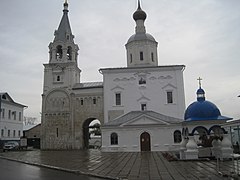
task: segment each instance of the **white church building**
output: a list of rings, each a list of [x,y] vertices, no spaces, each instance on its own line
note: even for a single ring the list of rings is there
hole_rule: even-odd
[[[175,130],[181,130],[181,122],[183,118],[185,109],[185,101],[183,77],[184,65],[180,65],[158,66],[158,58],[157,43],[153,36],[147,33],[144,23],[147,16],[138,3],[138,9],[133,13],[133,18],[136,22],[135,33],[128,40],[126,45],[127,57],[127,67],[119,68],[99,69],[103,75],[104,97],[104,124],[101,129],[102,131],[102,151],[132,151],[151,150],[153,151],[166,150],[166,144],[174,143],[173,135]],[[160,138],[161,136],[166,138]]]
[[[184,84],[183,77],[184,65],[159,65],[158,58],[157,42],[153,36],[147,33],[144,23],[148,15],[141,8],[139,0],[138,7],[132,16],[136,23],[135,32],[128,40],[126,44],[127,63],[127,67],[117,68],[103,68],[99,70],[103,77],[103,82],[81,83],[80,76],[81,71],[78,67],[77,60],[79,47],[74,42],[74,36],[72,33],[68,16],[68,2],[64,3],[63,17],[58,28],[55,33],[54,41],[49,44],[49,62],[44,65],[44,81],[42,98],[42,124],[41,149],[78,149],[87,148],[89,141],[88,126],[93,120],[97,119],[101,122],[102,144],[101,151],[167,151],[173,149],[183,149],[192,148],[196,150],[197,143],[202,143],[202,136],[208,139],[212,136],[226,134],[221,125],[231,118],[221,116],[219,109],[212,103],[205,101],[205,91],[198,90],[197,95],[202,97],[196,109],[190,105],[186,110],[185,103]],[[206,107],[197,114],[202,106]]]

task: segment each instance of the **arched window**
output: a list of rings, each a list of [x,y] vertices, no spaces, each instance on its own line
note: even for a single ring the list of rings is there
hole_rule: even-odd
[[[60,46],[57,46],[56,55],[56,59],[58,60],[62,59],[62,46],[58,45]]]
[[[182,131],[177,130],[175,131],[174,132],[174,143],[180,143],[182,141],[181,132]]]
[[[117,133],[112,133],[111,136],[111,145],[118,145],[118,137]]]

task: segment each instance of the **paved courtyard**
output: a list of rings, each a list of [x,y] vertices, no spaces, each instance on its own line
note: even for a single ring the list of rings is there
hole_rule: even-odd
[[[33,150],[30,151],[1,152],[0,157],[20,161],[26,163],[48,167],[82,174],[86,174],[99,177],[103,177],[103,179],[113,179],[136,180],[198,180],[196,179],[205,180],[234,179],[238,179],[238,177],[232,178],[229,176],[234,176],[233,172],[237,167],[237,160],[234,161],[235,165],[233,165],[233,161],[219,161],[219,171],[223,173],[225,176],[220,175],[217,170],[217,165],[216,160],[194,161],[168,161],[163,157],[161,152],[142,152],[137,153],[135,152],[109,153],[105,153],[98,150],[78,151],[47,151]]]

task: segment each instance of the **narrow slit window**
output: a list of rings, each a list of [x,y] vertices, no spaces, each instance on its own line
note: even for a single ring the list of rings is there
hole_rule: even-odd
[[[67,58],[68,60],[72,60],[72,49],[69,45],[67,52]]]
[[[96,104],[96,98],[93,98],[93,104]]]
[[[9,110],[8,113],[8,119],[11,119],[11,110]]]
[[[151,59],[153,63],[154,61],[154,55],[152,51],[151,55]]]
[[[143,52],[141,50],[140,55],[140,60],[143,61],[144,60],[143,56]]]
[[[5,116],[5,109],[2,109],[2,117],[4,120]]]
[[[132,54],[130,54],[130,62],[131,64],[133,59]]]
[[[169,104],[173,103],[173,95],[172,91],[168,91],[170,92],[167,92],[167,103]]]
[[[22,119],[22,114],[23,113],[19,112],[19,121],[23,120]]]

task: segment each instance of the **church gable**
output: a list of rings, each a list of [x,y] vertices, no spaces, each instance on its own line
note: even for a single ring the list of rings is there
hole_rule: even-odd
[[[114,120],[104,124],[104,126],[108,126],[123,127],[129,126],[146,125],[168,125],[182,122],[182,120],[154,112],[155,111],[132,111],[119,117]]]
[[[140,125],[154,125],[152,124],[159,125],[169,125],[171,124],[163,120],[159,119],[149,116],[145,115],[141,115],[141,116],[134,119],[130,120],[127,122],[121,125],[122,126]]]

